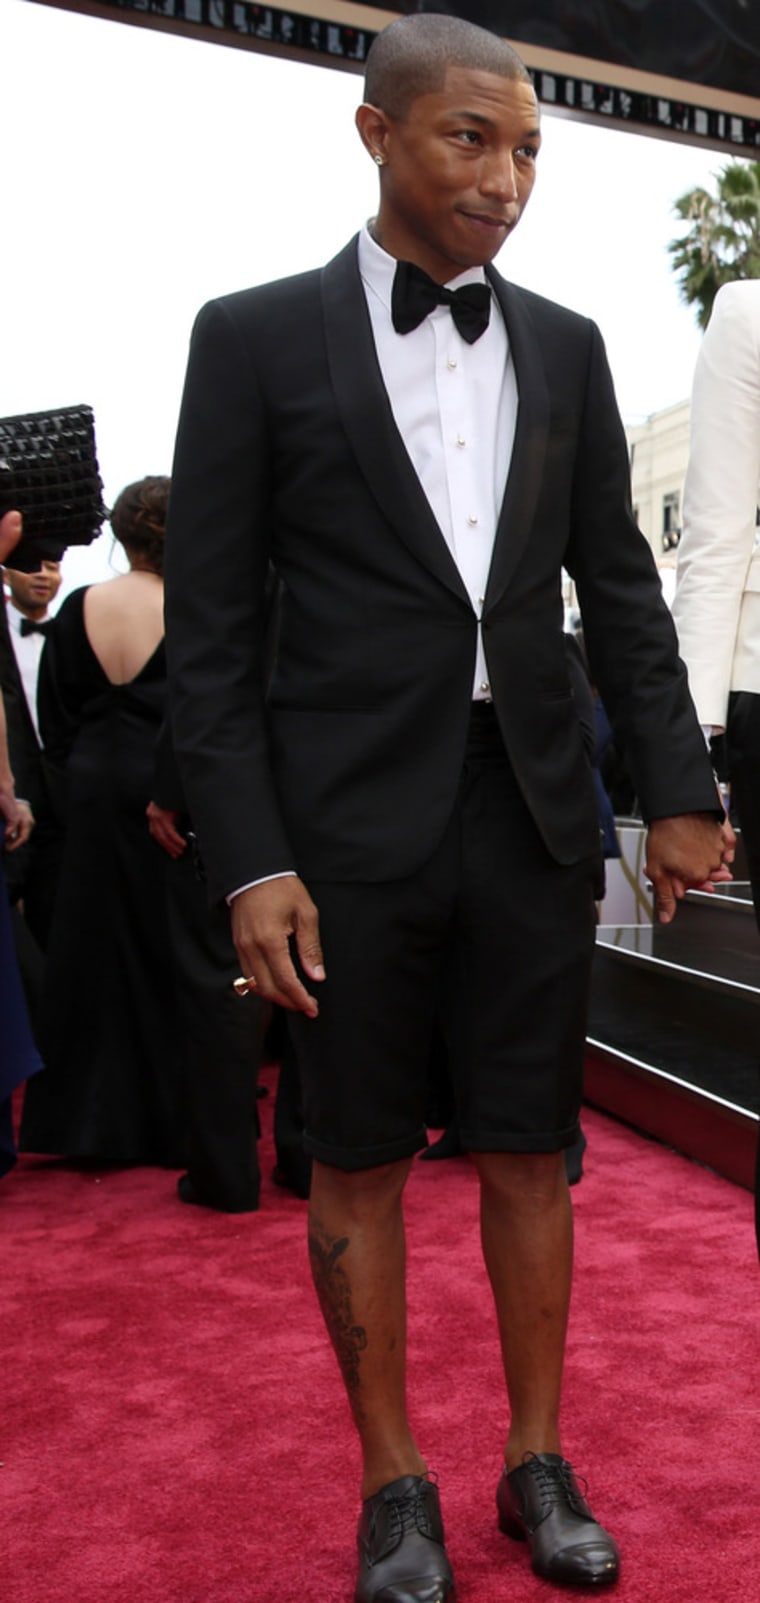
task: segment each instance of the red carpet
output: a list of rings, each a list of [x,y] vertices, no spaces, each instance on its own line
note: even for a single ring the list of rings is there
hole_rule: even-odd
[[[10,1557],[0,1565],[2,1603],[351,1603],[358,1461],[332,1357],[325,1349],[306,1266],[303,1205],[266,1182],[261,1213],[234,1218],[182,1206],[174,1198],[174,1176],[158,1170],[75,1173],[53,1160],[25,1158],[2,1185],[4,1414],[0,1482]],[[748,1194],[589,1111],[586,1177],[576,1192],[578,1266],[568,1359],[564,1424],[566,1453],[589,1479],[593,1506],[622,1542],[625,1573],[612,1594],[621,1603],[756,1603],[760,1593],[758,1518],[758,1275]],[[477,1248],[476,1193],[469,1164],[459,1161],[416,1166],[409,1197],[412,1386],[418,1435],[439,1478],[460,1603],[527,1603],[560,1595],[531,1575],[523,1549],[497,1533],[493,1504],[505,1419],[494,1322]],[[271,1097],[264,1108],[263,1172],[271,1172]]]

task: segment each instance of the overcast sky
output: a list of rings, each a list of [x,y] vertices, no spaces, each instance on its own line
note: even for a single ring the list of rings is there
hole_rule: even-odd
[[[133,478],[169,471],[190,326],[198,307],[211,296],[322,264],[374,210],[378,177],[352,126],[361,78],[62,11],[27,0],[0,0],[3,295],[1,305],[0,415],[83,401],[93,405],[107,501]],[[536,188],[525,216],[497,262],[504,275],[596,318],[605,337],[623,416],[632,422],[688,396],[699,339],[694,314],[679,302],[665,246],[676,230],[672,201],[695,184],[708,184],[727,158],[722,154],[587,126],[545,114]],[[65,588],[105,575],[110,540],[105,536],[90,553],[68,553]]]

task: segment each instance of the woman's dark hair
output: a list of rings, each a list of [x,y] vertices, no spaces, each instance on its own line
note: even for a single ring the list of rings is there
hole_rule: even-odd
[[[125,487],[117,498],[110,515],[110,521],[115,536],[129,554],[142,558],[145,564],[159,574],[163,573],[164,545],[170,483],[168,476],[148,476]]]

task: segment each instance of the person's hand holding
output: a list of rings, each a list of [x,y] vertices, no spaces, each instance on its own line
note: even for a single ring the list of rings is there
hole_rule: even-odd
[[[301,967],[309,980],[319,983],[326,978],[319,938],[318,912],[302,881],[294,875],[266,881],[240,893],[231,903],[232,934],[241,965],[241,976],[249,981],[254,980],[256,994],[291,1011],[300,1011],[312,1019],[318,1015],[318,1001],[307,990],[299,978],[291,956],[290,939],[294,939]]]
[[[187,841],[177,828],[179,814],[176,810],[164,809],[151,800],[146,809],[149,832],[158,845],[175,861],[187,850]]]
[[[12,786],[0,785],[0,814],[5,820],[6,825],[3,845],[6,851],[13,851],[24,845],[28,840],[34,827],[35,820],[30,805],[25,801],[16,799]]]
[[[19,541],[22,531],[22,518],[20,513],[15,511],[7,511],[0,520],[0,563],[4,563]]]
[[[722,822],[712,814],[687,814],[654,820],[649,826],[644,871],[653,885],[658,920],[663,923],[670,923],[675,915],[678,900],[683,899],[688,889],[709,889],[715,884],[732,880],[730,865],[734,860],[735,834],[726,816]]]

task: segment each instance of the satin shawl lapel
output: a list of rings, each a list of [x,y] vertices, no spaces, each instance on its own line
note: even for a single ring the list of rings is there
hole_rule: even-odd
[[[329,369],[342,423],[362,474],[381,509],[412,553],[471,609],[471,604],[459,573],[397,429],[378,364],[366,300],[358,268],[357,245],[355,239],[322,271],[322,298]]]
[[[485,612],[492,608],[503,593],[523,553],[529,538],[538,495],[543,475],[549,424],[549,393],[531,316],[518,292],[497,274],[486,269],[504,316],[518,388],[518,414],[510,467],[498,523],[486,591]]]

